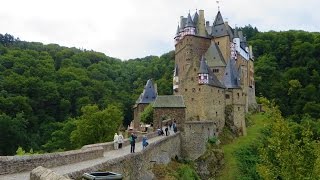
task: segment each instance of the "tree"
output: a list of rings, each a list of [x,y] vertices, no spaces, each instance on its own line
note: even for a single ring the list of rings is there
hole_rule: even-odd
[[[141,114],[141,122],[143,122],[147,124],[151,124],[153,121],[153,114],[154,108],[153,110],[152,104],[149,104],[144,110]]]
[[[81,108],[82,115],[77,119],[76,124],[77,128],[71,134],[71,142],[78,147],[88,144],[111,141],[115,132],[117,132],[123,119],[123,114],[120,109],[116,106],[110,105],[105,109],[100,111],[97,105],[88,105]]]

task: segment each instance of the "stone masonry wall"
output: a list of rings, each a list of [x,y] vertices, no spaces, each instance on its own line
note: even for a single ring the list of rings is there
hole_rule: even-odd
[[[131,154],[111,160],[105,162],[95,166],[82,170],[67,174],[70,178],[75,179],[79,179],[85,172],[104,171],[109,171],[116,172],[122,174],[125,180],[153,179],[154,176],[151,170],[154,164],[166,164],[170,162],[173,157],[181,155],[181,145],[180,134],[179,132],[171,136],[166,137],[156,142],[149,144],[146,149],[140,152],[135,153]]]
[[[208,142],[208,138],[216,135],[216,126],[213,121],[202,121],[194,122],[190,121],[185,123],[184,132],[183,131],[181,135],[182,140],[181,145],[181,152],[183,157],[189,159],[193,160],[196,159],[202,155],[206,150],[206,143]]]
[[[104,148],[100,147],[91,148],[78,150],[76,150],[63,152],[43,154],[37,155],[12,156],[0,156],[0,175],[3,174],[15,173],[25,171],[29,171],[39,166],[44,166],[48,168],[67,164],[79,162],[92,159],[103,157]]]
[[[154,118],[154,127],[155,131],[158,127],[162,127],[166,124],[162,124],[162,116],[167,116],[167,118],[172,120],[173,121],[175,120],[177,124],[177,127],[180,132],[181,124],[184,123],[185,119],[185,108],[155,108],[154,111],[153,120]]]

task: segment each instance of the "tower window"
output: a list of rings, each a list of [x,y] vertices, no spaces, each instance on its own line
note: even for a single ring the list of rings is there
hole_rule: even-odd
[[[240,111],[240,107],[238,107],[238,111]]]
[[[187,89],[185,89],[185,92],[187,92]]]
[[[228,94],[225,95],[226,99],[230,99],[230,95]]]
[[[220,105],[220,100],[219,103]]]
[[[201,91],[201,88],[199,88],[199,91]]]
[[[194,81],[194,79],[195,78],[191,77],[191,81]]]
[[[218,90],[218,93],[220,93],[220,90]]]
[[[219,46],[219,41],[217,43]]]
[[[191,98],[191,101],[194,101],[194,98]]]
[[[196,71],[196,68],[194,68],[194,71]]]
[[[216,116],[218,116],[218,113],[216,111]]]

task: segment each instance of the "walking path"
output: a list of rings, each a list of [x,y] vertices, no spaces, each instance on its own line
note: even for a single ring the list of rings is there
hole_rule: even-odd
[[[104,152],[104,156],[100,158],[81,162],[77,163],[60,166],[49,168],[50,169],[57,173],[62,175],[73,172],[88,168],[107,161],[113,159],[130,154],[130,145],[126,146],[125,145],[122,149],[107,151]],[[28,172],[24,172],[12,174],[0,175],[0,180],[28,180],[30,175],[30,171],[26,171]],[[149,139],[148,140],[149,144],[160,140],[161,139],[165,138],[167,136],[156,136],[156,137]],[[142,151],[142,142],[137,142],[135,148],[135,152],[139,152]],[[170,135],[172,135],[175,133],[172,131],[170,131]]]

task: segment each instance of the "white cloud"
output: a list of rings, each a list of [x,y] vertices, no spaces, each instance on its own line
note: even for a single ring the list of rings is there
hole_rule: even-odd
[[[0,33],[9,33],[19,37],[23,40],[32,41],[37,41],[45,43],[55,43],[66,46],[90,49],[103,52],[107,55],[124,59],[143,57],[149,55],[160,55],[174,49],[173,38],[180,15],[186,16],[189,10],[192,14],[197,9],[204,9],[205,13],[206,19],[212,22],[217,12],[217,6],[216,1],[184,0],[120,0],[114,1],[92,0],[67,0],[69,1],[57,0],[53,1],[33,0],[26,1],[22,0],[1,1],[0,24]],[[320,15],[316,10],[318,4],[316,0],[310,0],[306,3],[302,1],[294,0],[260,0],[256,1],[248,0],[221,0],[220,7],[223,17],[228,20],[231,26],[242,26],[250,24],[263,31],[274,30],[300,29],[308,31],[319,31],[319,24]]]

